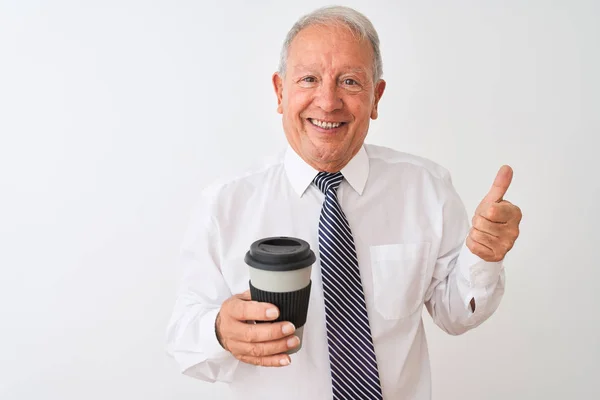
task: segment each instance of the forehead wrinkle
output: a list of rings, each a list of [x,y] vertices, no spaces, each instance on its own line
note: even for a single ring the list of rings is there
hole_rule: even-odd
[[[360,36],[345,24],[335,21],[331,24],[314,24],[307,27],[300,31],[290,44],[288,55],[288,61],[292,61],[287,67],[290,72],[294,73],[297,69],[304,68],[310,68],[318,70],[323,65],[332,65],[336,60],[337,56],[342,57],[339,61],[343,63],[346,56],[353,58],[355,57],[355,50],[354,46],[366,47],[369,54],[368,60],[364,60],[368,66],[344,65],[335,69],[341,68],[350,70],[349,72],[369,74],[369,70],[373,69],[372,60],[373,48],[367,39]],[[303,55],[309,64],[293,63],[292,56],[295,52],[300,51],[299,46]],[[322,47],[323,43],[328,41],[328,36],[334,36],[338,39],[329,45],[331,50],[323,53]]]

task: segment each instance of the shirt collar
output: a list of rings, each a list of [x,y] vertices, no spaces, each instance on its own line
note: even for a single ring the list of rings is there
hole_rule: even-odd
[[[288,145],[284,157],[284,167],[289,180],[293,188],[298,195],[301,197],[312,182],[318,171],[308,164]],[[369,159],[363,144],[359,151],[341,171],[345,179],[354,190],[361,196],[363,192],[369,175]]]

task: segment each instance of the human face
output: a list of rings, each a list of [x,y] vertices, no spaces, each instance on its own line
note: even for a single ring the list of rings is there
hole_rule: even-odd
[[[377,118],[377,106],[385,88],[385,82],[381,80],[375,84],[373,80],[373,48],[367,40],[362,41],[355,37],[349,29],[344,26],[328,26],[314,25],[301,30],[293,40],[289,48],[285,76],[275,73],[273,77],[273,84],[277,95],[278,105],[277,111],[282,114],[283,126],[288,142],[304,161],[319,171],[336,172],[342,169],[360,149],[366,137],[370,121]]]

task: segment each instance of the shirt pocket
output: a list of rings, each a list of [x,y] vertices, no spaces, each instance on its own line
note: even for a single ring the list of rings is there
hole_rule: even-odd
[[[422,303],[426,287],[426,276],[430,244],[425,242],[405,244],[393,244],[374,246],[370,246],[370,251],[374,290],[374,307],[386,320],[400,319],[408,316],[417,311]]]

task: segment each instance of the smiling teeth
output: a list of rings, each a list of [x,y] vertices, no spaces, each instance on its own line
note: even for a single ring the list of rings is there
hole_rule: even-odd
[[[338,122],[337,123],[333,123],[329,122],[321,121],[314,119],[310,119],[311,122],[315,125],[324,129],[330,129],[339,127],[342,124]]]

